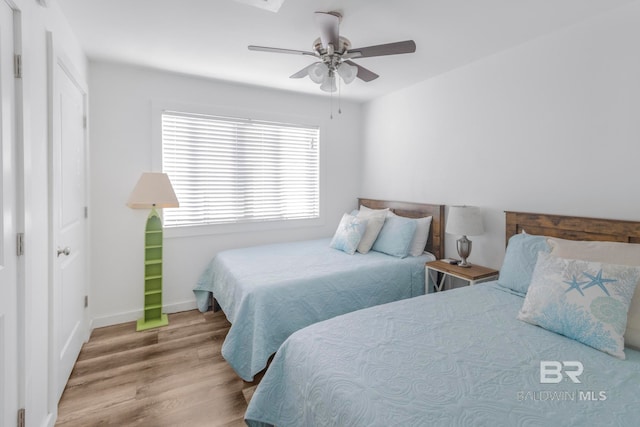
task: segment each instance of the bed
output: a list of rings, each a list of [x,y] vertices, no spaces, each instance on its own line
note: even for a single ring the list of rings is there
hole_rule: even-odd
[[[431,226],[423,255],[401,259],[373,251],[364,255],[358,253],[350,255],[329,247],[330,239],[324,239],[267,245],[224,251],[215,256],[202,274],[194,290],[200,311],[207,311],[211,294],[232,325],[222,347],[222,355],[243,380],[252,381],[254,375],[265,368],[269,359],[292,332],[317,322],[359,309],[425,294],[425,262],[444,256],[443,205],[360,199],[358,204],[373,209],[387,209],[402,217],[415,218],[432,217]]]
[[[308,327],[291,335],[282,345],[254,394],[245,415],[249,426],[276,425],[280,427],[308,425],[355,426],[444,426],[637,425],[640,413],[637,402],[640,391],[640,351],[625,348],[626,360],[622,360],[567,337],[516,319],[525,299],[523,295],[494,281],[391,303],[343,315]],[[640,223],[512,212],[506,212],[507,239],[523,232],[574,240],[640,243]],[[553,376],[545,371],[543,384],[542,363],[560,366]],[[576,362],[582,363],[582,372],[577,371]]]

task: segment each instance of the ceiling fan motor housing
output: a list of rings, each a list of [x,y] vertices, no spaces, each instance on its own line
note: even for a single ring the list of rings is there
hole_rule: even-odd
[[[347,38],[340,36],[338,40],[338,47],[332,45],[334,44],[329,44],[326,49],[323,46],[320,38],[316,39],[313,44],[313,49],[320,58],[330,69],[334,70],[342,61],[342,55],[348,51],[351,47],[351,42]]]

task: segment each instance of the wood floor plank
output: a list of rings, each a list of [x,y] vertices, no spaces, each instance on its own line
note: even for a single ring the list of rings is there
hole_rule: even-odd
[[[192,349],[202,344],[217,345],[221,345],[226,335],[227,330],[215,330],[202,332],[198,331],[193,335],[185,337],[180,337],[174,340],[159,342],[144,346],[139,346],[120,352],[106,352],[104,356],[98,356],[91,359],[83,358],[77,362],[74,368],[74,372],[78,375],[82,375],[89,374],[98,370],[105,370],[130,365],[137,363],[145,363],[157,358],[166,358],[174,355],[179,357],[184,354],[185,349]]]
[[[261,376],[251,383],[241,380],[221,355],[220,350],[230,325],[222,312],[200,313],[195,310],[169,315],[169,326],[136,333],[134,322],[94,330],[88,343],[84,345],[59,404],[57,426],[223,426],[232,427],[245,425],[243,418],[247,403]]]

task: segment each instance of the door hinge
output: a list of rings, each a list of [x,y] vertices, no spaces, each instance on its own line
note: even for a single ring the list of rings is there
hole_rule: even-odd
[[[83,116],[83,128],[86,129],[87,129],[87,116],[85,116],[87,115]]]
[[[21,408],[18,410],[17,419],[17,426],[20,427],[25,427],[25,408]]]
[[[21,55],[19,54],[15,54],[14,57],[14,77],[17,78],[22,78],[22,62]]]
[[[88,306],[88,304],[89,300],[87,295],[85,295],[84,300],[84,307],[87,308]]]
[[[84,209],[84,217],[85,219],[88,218],[88,207],[85,206]]]
[[[24,233],[19,233],[17,234],[16,245],[16,252],[17,256],[21,256],[24,255]]]

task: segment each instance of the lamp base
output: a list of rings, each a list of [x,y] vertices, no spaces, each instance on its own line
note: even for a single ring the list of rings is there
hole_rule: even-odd
[[[457,245],[457,250],[461,260],[458,264],[459,267],[467,268],[471,267],[471,264],[467,262],[467,257],[471,254],[472,243],[464,234],[461,238],[456,241]]]
[[[168,318],[167,314],[162,314],[160,318],[145,321],[145,319],[141,318],[137,320],[136,331],[141,331],[168,325]]]

